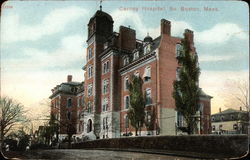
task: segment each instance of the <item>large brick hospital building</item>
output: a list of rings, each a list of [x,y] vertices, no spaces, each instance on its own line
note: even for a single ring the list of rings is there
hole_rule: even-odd
[[[160,35],[154,39],[148,35],[142,40],[136,39],[136,31],[130,27],[120,26],[118,32],[114,32],[113,27],[114,21],[110,15],[100,10],[99,9],[89,21],[88,29],[86,63],[83,68],[85,72],[84,77],[84,82],[76,82],[72,81],[72,76],[68,76],[68,80],[52,89],[51,102],[51,112],[63,123],[68,123],[75,127],[75,135],[86,135],[92,131],[98,138],[113,138],[128,135],[135,135],[135,129],[130,125],[127,113],[129,106],[129,96],[128,85],[132,75],[140,76],[143,80],[143,92],[146,98],[145,112],[146,116],[145,121],[154,124],[149,126],[144,125],[141,131],[141,135],[173,135],[180,134],[179,127],[185,125],[183,118],[175,109],[175,101],[172,96],[173,88],[173,81],[178,78],[178,66],[176,58],[179,54],[181,46],[181,38],[177,37],[171,36],[171,22],[162,18],[160,22]],[[199,120],[197,134],[207,134],[211,132],[210,111],[211,113],[210,101],[212,97],[205,94],[201,89],[200,102]],[[196,54],[193,39],[194,36],[191,30],[186,29],[184,33],[187,37],[193,52]],[[60,132],[61,136],[67,133],[67,128],[62,126]]]

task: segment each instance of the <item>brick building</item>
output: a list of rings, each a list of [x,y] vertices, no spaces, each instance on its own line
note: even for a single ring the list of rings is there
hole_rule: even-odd
[[[145,121],[154,125],[145,125],[141,131],[141,135],[175,135],[181,132],[177,129],[186,125],[182,116],[175,111],[175,102],[172,97],[173,87],[173,82],[178,76],[178,66],[176,58],[180,54],[181,41],[180,37],[171,36],[171,22],[162,18],[160,25],[160,35],[154,39],[148,35],[142,40],[136,39],[136,31],[130,27],[120,26],[118,33],[113,31],[113,25],[114,21],[110,15],[100,10],[99,9],[89,21],[88,26],[87,48],[86,63],[83,68],[85,70],[84,79],[84,100],[85,104],[83,112],[83,135],[93,132],[98,138],[112,138],[119,137],[130,134],[135,135],[134,130],[130,124],[127,116],[127,112],[129,107],[129,96],[128,85],[132,75],[140,76],[144,80],[143,87],[146,99],[146,105],[145,107],[146,117]],[[201,91],[200,100],[200,110],[197,114],[200,118],[197,133],[206,134],[211,133],[210,110],[210,101],[212,97]],[[187,35],[193,52],[196,54],[193,39],[193,31],[186,29],[183,34]]]
[[[57,124],[58,122],[60,127],[59,132],[59,139],[63,139],[67,136],[68,132],[71,132],[76,135],[81,135],[83,131],[83,120],[81,115],[82,113],[84,102],[84,98],[83,94],[84,88],[84,82],[80,83],[81,82],[73,82],[72,80],[72,76],[68,74],[67,81],[58,85],[52,89],[52,94],[49,98],[51,99],[51,114],[54,114]]]

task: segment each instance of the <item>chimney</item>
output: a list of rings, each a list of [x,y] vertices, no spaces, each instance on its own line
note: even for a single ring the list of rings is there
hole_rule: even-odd
[[[135,30],[134,30],[129,27],[120,26],[119,31],[120,36],[119,37],[120,48],[123,49],[127,50],[132,51],[136,48],[136,34]]]
[[[68,75],[67,78],[67,82],[72,82],[72,75]]]
[[[186,36],[188,41],[192,46],[193,42],[193,31],[189,30],[190,29],[185,29],[184,36],[185,38]]]
[[[167,20],[163,19],[161,19],[161,35],[164,34],[169,35],[167,36],[171,36],[171,22]]]
[[[242,111],[242,107],[240,107],[240,111]]]
[[[221,108],[219,108],[219,113],[221,113]]]

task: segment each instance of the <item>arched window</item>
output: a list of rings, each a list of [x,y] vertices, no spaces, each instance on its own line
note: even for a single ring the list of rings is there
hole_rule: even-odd
[[[130,78],[126,77],[124,79],[124,90],[128,90],[129,88],[129,79]]]
[[[67,107],[71,107],[72,105],[72,99],[70,97],[67,101]]]
[[[92,121],[93,120],[89,119],[87,125],[87,133],[91,132],[92,130]]]
[[[127,109],[129,108],[130,101],[129,100],[129,96],[125,96],[124,101],[124,108]]]

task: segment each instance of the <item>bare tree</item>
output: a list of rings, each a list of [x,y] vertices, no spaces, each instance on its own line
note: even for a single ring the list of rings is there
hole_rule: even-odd
[[[238,107],[242,107],[243,110],[249,111],[249,83],[245,80],[240,80],[236,81],[230,81],[226,86],[231,88],[230,96],[229,94],[228,101],[231,103],[225,106],[227,107],[234,107],[232,108]],[[231,106],[233,105],[238,105],[236,106]]]
[[[17,124],[20,122],[22,122],[26,121],[26,119],[23,113],[24,113],[23,107],[21,104],[14,101],[10,98],[6,97],[2,97],[4,98],[0,98],[0,135],[1,141],[0,146],[2,150],[4,139],[4,138],[9,131]]]

